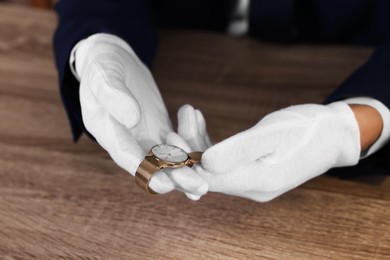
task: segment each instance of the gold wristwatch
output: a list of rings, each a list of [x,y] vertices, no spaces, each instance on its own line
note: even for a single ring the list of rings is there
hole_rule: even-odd
[[[178,168],[186,166],[192,167],[195,163],[199,163],[201,159],[202,152],[195,152],[187,153],[182,149],[178,147],[172,145],[164,144],[160,144],[152,147],[145,157],[145,158],[141,163],[138,168],[135,175],[135,183],[139,186],[149,194],[158,194],[149,187],[149,183],[153,175],[160,170],[164,168]]]

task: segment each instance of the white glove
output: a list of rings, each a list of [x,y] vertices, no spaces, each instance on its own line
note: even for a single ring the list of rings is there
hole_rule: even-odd
[[[325,172],[334,167],[351,166],[358,163],[360,154],[360,137],[359,128],[353,112],[349,106],[342,102],[337,102],[327,105],[318,105],[310,104],[294,106],[269,114],[253,127],[243,132],[237,134],[207,149],[202,156],[202,166],[194,169],[209,183],[209,191],[220,192],[264,202],[272,199]],[[208,138],[203,131],[196,130],[204,127],[204,120],[197,111],[197,116],[192,115],[192,119],[179,122],[179,129],[179,133],[188,144],[204,148]],[[186,112],[188,116],[183,118],[191,117],[191,113]],[[180,129],[187,129],[185,134]]]
[[[165,105],[149,70],[138,58],[129,45],[118,37],[107,34],[96,34],[78,43],[73,50],[71,57],[75,57],[76,65],[74,73],[80,78],[80,99],[83,121],[88,131],[95,137],[97,141],[110,155],[117,164],[133,175],[149,149],[156,144],[164,143],[166,135],[172,131],[171,123]],[[165,193],[175,188],[185,192],[191,199],[203,195],[207,190],[207,183],[189,167],[179,169],[161,171],[151,178],[150,187],[158,193]]]
[[[205,120],[202,114],[199,110],[195,110],[192,106],[188,105],[184,105],[179,109],[178,114],[178,134],[173,132],[169,133],[167,136],[167,143],[174,145],[181,148],[188,153],[194,151],[204,151],[212,145],[209,137],[207,133]],[[195,164],[192,168],[202,176],[204,172],[200,164]],[[205,194],[208,189],[205,189],[203,194],[199,195],[187,195],[190,199],[195,200],[199,200],[201,196]],[[208,177],[207,175],[204,177]]]

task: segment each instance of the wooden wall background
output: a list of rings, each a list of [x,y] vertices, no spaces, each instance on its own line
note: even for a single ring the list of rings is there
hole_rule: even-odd
[[[37,8],[49,9],[59,0],[0,0],[0,4],[2,2],[7,3],[21,5],[29,6]]]

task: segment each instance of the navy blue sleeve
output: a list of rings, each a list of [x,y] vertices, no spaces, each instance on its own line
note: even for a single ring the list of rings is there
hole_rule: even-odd
[[[380,101],[390,109],[390,14],[390,1],[386,0],[381,0],[378,5],[377,14],[378,20],[377,24],[378,28],[381,32],[382,43],[377,48],[367,62],[356,71],[337,89],[330,95],[326,101],[327,103],[350,97],[365,96],[374,98]],[[379,175],[388,176],[390,172],[389,156],[390,152],[390,145],[387,145],[375,154],[376,155],[360,161],[358,165],[354,167],[340,168],[334,169],[329,173],[344,178],[353,178],[361,176],[366,176]]]
[[[365,96],[374,98],[380,101],[390,109],[390,14],[390,1],[386,0],[383,0],[378,2],[377,9],[377,28],[380,33],[380,38],[381,42],[367,62],[356,71],[337,89],[330,95],[326,101],[327,103],[346,98],[351,97]]]
[[[56,60],[56,64],[59,76],[60,93],[72,128],[73,138],[76,142],[84,131],[87,133],[81,117],[81,111],[79,99],[79,83],[70,71],[69,62],[70,52],[77,42],[91,35],[98,33],[108,33],[116,35],[125,40],[134,50],[142,61],[149,67],[150,67],[154,58],[158,43],[158,37],[153,18],[153,13],[151,3],[147,0],[102,0],[98,1],[94,0],[60,0],[56,6],[56,10],[58,15],[58,26],[54,36],[54,45]]]

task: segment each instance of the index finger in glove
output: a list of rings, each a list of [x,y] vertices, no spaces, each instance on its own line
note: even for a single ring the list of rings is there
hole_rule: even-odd
[[[204,152],[202,159],[202,165],[209,171],[217,173],[231,171],[243,165],[248,164],[256,160],[261,159],[270,158],[277,151],[284,153],[291,152],[289,151],[284,151],[289,147],[295,147],[298,140],[305,135],[307,129],[305,123],[283,120],[278,120],[278,118],[270,118],[270,123],[266,124],[261,124],[252,128],[237,134],[211,147]]]
[[[150,180],[149,187],[154,191],[160,194],[163,194],[171,191],[174,189],[184,192],[189,199],[193,200],[197,200],[208,191],[208,185],[199,180],[199,178],[195,179],[190,175],[194,174],[193,170],[188,167],[184,167],[179,169],[165,169],[164,171],[160,171],[153,175],[152,179]]]
[[[140,108],[138,103],[128,88],[126,88],[124,81],[121,77],[120,73],[111,68],[109,63],[103,67],[100,65],[90,65],[95,67],[86,71],[82,78],[80,88],[86,88],[92,93],[95,100],[91,100],[99,103],[102,108],[116,119],[120,123],[129,128],[133,127],[140,121]],[[116,63],[112,66],[115,67]]]
[[[127,130],[124,125],[121,124],[101,107],[97,102],[91,101],[93,98],[92,93],[86,88],[80,88],[80,98],[82,118],[86,128],[95,138],[100,145],[107,151],[117,164],[134,175],[137,168],[145,153],[136,140],[130,131]]]
[[[205,194],[208,190],[208,185],[203,178],[198,175],[192,168],[186,166],[181,168],[173,169],[165,169],[165,172],[167,172],[167,175],[173,183],[176,189],[190,195],[201,196]]]
[[[192,106],[188,105],[184,105],[179,109],[178,114],[178,132],[190,146],[194,151],[203,151],[210,147],[211,143],[207,133],[205,120],[202,114],[199,110],[195,110]]]

